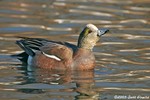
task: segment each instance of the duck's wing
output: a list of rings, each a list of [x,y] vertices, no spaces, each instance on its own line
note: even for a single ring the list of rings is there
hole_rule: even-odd
[[[50,55],[56,56],[60,58],[60,59],[64,59],[66,54],[68,53],[69,54],[73,54],[73,53],[76,49],[77,47],[75,45],[65,42],[58,42],[44,39],[38,38],[32,38],[20,37],[23,39],[15,42],[24,50],[24,52],[18,55],[21,61],[23,59],[25,62],[26,60],[25,58],[28,58],[25,56],[34,56],[37,51],[40,51],[47,56]],[[22,56],[23,58],[21,58]],[[62,55],[63,54],[65,55]]]
[[[51,42],[47,42],[44,46],[40,47],[40,51],[46,56],[50,58],[52,58],[60,61],[61,60],[67,60],[72,59],[73,54],[73,50],[70,48],[64,45],[56,43]]]

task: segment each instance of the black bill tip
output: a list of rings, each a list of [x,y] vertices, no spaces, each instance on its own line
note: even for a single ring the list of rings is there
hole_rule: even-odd
[[[102,36],[103,35],[109,31],[108,29],[99,29],[98,32],[98,36]]]

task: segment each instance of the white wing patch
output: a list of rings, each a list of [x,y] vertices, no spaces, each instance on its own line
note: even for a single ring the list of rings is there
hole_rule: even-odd
[[[56,60],[59,61],[61,61],[61,59],[54,55],[50,55],[43,52],[42,52],[45,56]]]

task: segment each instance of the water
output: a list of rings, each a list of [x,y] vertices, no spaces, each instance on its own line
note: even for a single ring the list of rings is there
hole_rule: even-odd
[[[15,0],[1,0],[0,3],[0,74],[0,99],[3,100],[70,100],[78,99],[87,100],[119,100],[123,99],[138,100],[150,100],[150,24],[149,20],[150,4],[149,0],[85,0]],[[94,49],[94,51],[96,58],[96,67],[94,71],[73,72],[75,71],[67,72],[56,72],[47,70],[37,69],[33,72],[28,72],[25,65],[21,65],[21,62],[14,58],[11,58],[9,55],[21,52],[21,49],[14,42],[19,39],[17,36],[34,37],[60,41],[67,41],[71,43],[76,44],[77,39],[80,32],[87,23],[91,23],[100,28],[109,28],[110,32],[104,36]]]

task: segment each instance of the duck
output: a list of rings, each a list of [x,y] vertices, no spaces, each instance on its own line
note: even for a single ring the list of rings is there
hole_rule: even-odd
[[[37,38],[19,37],[22,39],[16,41],[16,43],[23,51],[23,52],[17,55],[18,59],[25,63],[29,66],[31,66],[35,68],[41,68],[51,70],[92,70],[95,68],[96,60],[92,50],[96,44],[100,39],[102,35],[103,35],[109,31],[108,29],[98,29],[95,25],[91,24],[87,24],[83,30],[81,32],[78,39],[77,45],[72,44],[67,42],[63,42],[50,40],[47,39]]]

